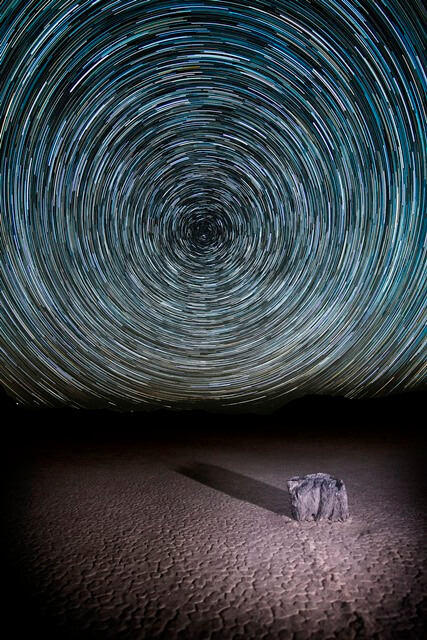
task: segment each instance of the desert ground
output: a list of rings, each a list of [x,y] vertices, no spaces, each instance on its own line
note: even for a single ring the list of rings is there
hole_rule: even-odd
[[[393,638],[418,639],[426,637],[425,580],[425,528],[422,459],[419,443],[384,437],[344,437],[336,434],[312,436],[270,434],[259,428],[255,434],[205,432],[202,424],[197,435],[86,441],[32,444],[21,456],[19,442],[9,451],[5,475],[5,549],[8,567],[6,616],[12,624],[14,640],[42,632],[44,638],[236,640]],[[292,519],[286,482],[291,476],[324,471],[345,480],[351,519],[344,523],[298,523]]]

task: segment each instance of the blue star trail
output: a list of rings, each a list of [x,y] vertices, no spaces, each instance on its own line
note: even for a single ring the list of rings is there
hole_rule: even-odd
[[[0,203],[1,301],[0,383],[21,404],[35,406],[114,407],[123,409],[201,405],[248,409],[315,392],[360,397],[407,391],[425,383],[426,185],[426,139],[425,16],[420,2],[335,0],[254,1],[102,0],[5,0],[1,7]]]

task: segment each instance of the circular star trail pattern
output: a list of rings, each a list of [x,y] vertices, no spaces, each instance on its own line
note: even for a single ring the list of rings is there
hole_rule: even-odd
[[[1,11],[1,245],[2,267],[1,383],[22,403],[55,406],[140,408],[210,403],[214,406],[252,408],[312,392],[363,396],[417,388],[424,381],[425,265],[426,156],[424,51],[425,17],[420,2],[330,0],[277,2],[96,0],[6,0]]]

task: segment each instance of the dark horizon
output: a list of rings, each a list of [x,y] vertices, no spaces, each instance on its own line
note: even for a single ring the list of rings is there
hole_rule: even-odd
[[[198,435],[206,429],[233,434],[256,431],[261,425],[270,433],[278,431],[287,436],[290,423],[295,422],[301,426],[301,433],[322,435],[339,434],[381,436],[385,434],[404,439],[406,434],[416,435],[421,429],[421,417],[426,405],[427,393],[423,390],[413,391],[380,397],[352,399],[341,396],[319,395],[313,394],[297,398],[269,412],[234,412],[213,406],[186,408],[169,409],[157,408],[149,410],[121,411],[113,409],[91,409],[28,407],[19,404],[0,388],[0,409],[10,419],[25,420],[24,432],[36,439],[48,434],[71,439],[75,435],[85,433],[89,436],[102,438],[102,434],[121,436],[148,437],[153,426],[166,434],[180,436]],[[39,425],[34,432],[29,425],[32,421]],[[14,438],[13,432],[9,437]]]

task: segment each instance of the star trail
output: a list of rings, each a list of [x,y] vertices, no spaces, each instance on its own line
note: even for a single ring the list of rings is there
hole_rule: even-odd
[[[1,302],[0,383],[23,405],[136,408],[199,405],[247,409],[315,392],[361,397],[410,390],[425,382],[426,182],[425,16],[420,2],[334,0],[254,1],[202,0],[4,0],[1,10],[0,199]]]

